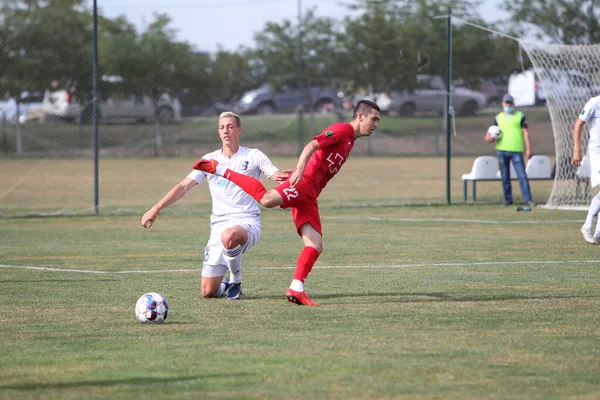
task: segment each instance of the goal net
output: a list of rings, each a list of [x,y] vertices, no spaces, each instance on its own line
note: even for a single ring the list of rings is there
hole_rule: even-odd
[[[579,169],[571,163],[573,146],[573,125],[584,105],[591,97],[600,95],[600,45],[552,45],[536,43],[528,43],[522,41],[521,45],[531,60],[539,83],[537,96],[540,101],[545,99],[550,115],[554,138],[556,155],[554,183],[545,207],[559,209],[586,209],[593,194],[589,184],[589,170],[585,164]],[[586,123],[582,137],[582,153],[586,153],[589,131]]]

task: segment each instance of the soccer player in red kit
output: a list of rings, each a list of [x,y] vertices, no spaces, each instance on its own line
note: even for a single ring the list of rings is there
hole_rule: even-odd
[[[304,246],[297,260],[295,273],[290,287],[285,294],[289,301],[300,305],[315,306],[320,305],[311,300],[304,288],[304,282],[323,249],[322,231],[317,198],[330,179],[335,176],[347,159],[356,139],[362,136],[368,136],[377,128],[380,118],[380,109],[377,104],[369,100],[362,100],[355,106],[351,123],[335,123],[324,130],[305,146],[300,156],[295,170],[286,172],[291,172],[289,179],[275,188],[268,191],[259,180],[230,170],[213,160],[199,159],[192,168],[221,176],[231,181],[253,197],[264,207],[271,208],[278,206],[282,208],[291,208],[293,218],[298,234],[303,238]]]

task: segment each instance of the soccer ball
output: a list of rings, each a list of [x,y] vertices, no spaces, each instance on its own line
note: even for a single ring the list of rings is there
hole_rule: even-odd
[[[500,139],[500,138],[502,135],[502,133],[497,125],[492,125],[488,127],[487,133],[491,136],[496,140]]]
[[[143,323],[161,323],[166,320],[168,313],[168,303],[165,297],[157,293],[152,292],[144,294],[140,297],[136,304],[135,310],[137,319]]]

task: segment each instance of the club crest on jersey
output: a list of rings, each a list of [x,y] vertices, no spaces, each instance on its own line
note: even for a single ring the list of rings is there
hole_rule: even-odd
[[[234,184],[230,181],[221,177],[219,177],[217,181],[217,186],[220,188],[226,188]]]
[[[332,131],[328,131],[325,133],[326,137],[330,137],[333,136],[334,133]]]

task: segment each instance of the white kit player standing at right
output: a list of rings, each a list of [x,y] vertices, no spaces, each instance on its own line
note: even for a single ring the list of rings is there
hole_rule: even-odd
[[[589,125],[590,134],[587,151],[587,160],[591,171],[590,176],[591,186],[596,188],[600,183],[600,95],[589,99],[575,122],[573,133],[574,144],[572,162],[575,166],[581,166],[582,159],[581,144],[581,139],[583,127],[586,121]],[[584,238],[588,243],[595,244],[600,244],[600,220],[597,224],[594,231],[593,226],[594,220],[600,212],[600,193],[596,193],[591,201],[586,219],[581,229]]]

